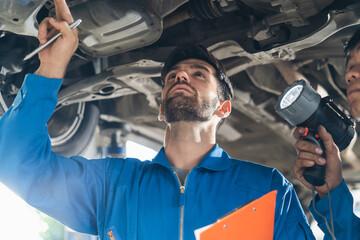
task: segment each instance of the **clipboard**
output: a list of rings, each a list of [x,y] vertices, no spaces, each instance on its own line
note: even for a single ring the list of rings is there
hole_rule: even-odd
[[[239,240],[237,239],[246,240],[254,240],[258,239],[265,240],[272,240],[273,238],[274,221],[276,198],[277,191],[274,190],[255,200],[231,212],[214,223],[199,229],[195,230],[196,240]]]

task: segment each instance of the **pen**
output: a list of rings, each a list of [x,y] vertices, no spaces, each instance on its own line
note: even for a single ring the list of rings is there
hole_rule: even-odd
[[[32,52],[30,54],[26,55],[23,61],[25,61],[31,58],[43,49],[53,42],[59,37],[62,35],[60,31],[58,34],[57,34],[49,40],[44,44],[41,45]],[[69,26],[72,30],[73,29],[78,26],[82,21],[81,19],[77,19],[77,20],[70,24]]]

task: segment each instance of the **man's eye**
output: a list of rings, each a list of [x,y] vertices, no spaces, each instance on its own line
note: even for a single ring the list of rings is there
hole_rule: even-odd
[[[201,72],[195,72],[194,75],[197,76],[201,77],[205,77],[205,75]]]
[[[170,73],[172,74],[169,74],[167,78],[168,80],[173,79],[177,76],[176,75],[175,73]]]

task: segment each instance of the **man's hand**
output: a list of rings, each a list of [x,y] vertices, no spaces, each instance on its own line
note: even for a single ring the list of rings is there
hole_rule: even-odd
[[[318,133],[325,147],[325,151],[326,159],[321,157],[322,149],[315,145],[307,141],[301,139],[301,135],[305,132],[305,129],[301,127],[296,128],[293,134],[294,138],[297,139],[295,146],[298,153],[297,158],[294,165],[293,172],[297,179],[303,184],[307,187],[311,189],[312,185],[305,180],[303,176],[304,171],[307,167],[311,167],[315,164],[322,165],[326,165],[326,174],[325,181],[329,184],[330,191],[337,187],[343,181],[342,172],[342,166],[339,149],[334,142],[332,137],[326,130],[323,126],[319,126]],[[315,189],[321,198],[327,195],[327,190],[326,185],[315,187]]]
[[[70,29],[69,24],[74,21],[65,0],[54,0],[56,11],[56,20],[52,18],[45,18],[39,26],[38,37],[40,44],[43,44],[57,33],[61,32],[62,35],[54,42],[41,51],[39,52],[40,66],[36,73],[37,75],[41,75],[50,78],[63,78],[65,74],[67,66],[78,45],[78,34],[77,29]]]

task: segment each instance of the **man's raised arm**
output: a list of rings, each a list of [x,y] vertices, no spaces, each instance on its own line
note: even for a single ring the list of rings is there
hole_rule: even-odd
[[[75,230],[91,234],[98,234],[97,224],[102,217],[101,214],[104,184],[103,173],[106,161],[89,161],[80,157],[68,158],[54,154],[51,150],[51,144],[47,129],[47,123],[57,105],[57,96],[68,64],[78,44],[77,30],[70,29],[69,25],[73,20],[65,0],[55,0],[57,19],[47,18],[39,25],[39,40],[42,45],[60,30],[63,35],[39,53],[40,65],[36,73],[27,75],[21,88],[15,99],[13,104],[0,120],[0,181],[16,193],[31,205]]]

